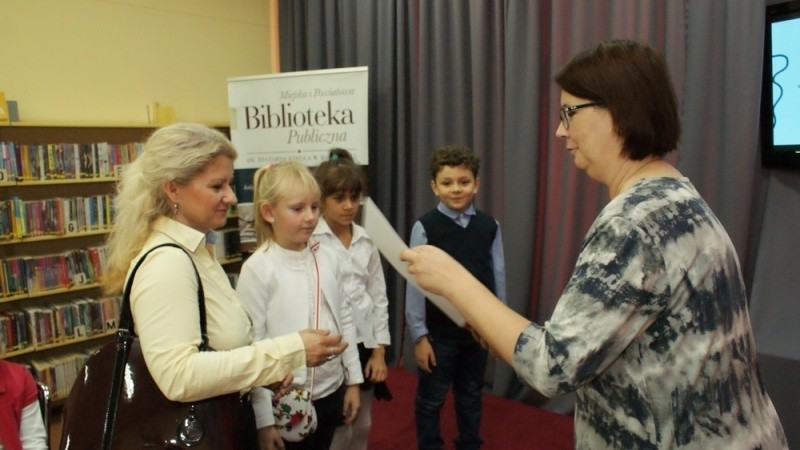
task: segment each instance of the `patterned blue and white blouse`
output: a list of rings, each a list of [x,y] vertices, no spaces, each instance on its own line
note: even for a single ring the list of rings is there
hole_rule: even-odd
[[[719,221],[687,179],[655,178],[642,180],[612,200],[600,214],[586,235],[573,273],[551,317],[543,326],[529,324],[517,340],[513,364],[517,374],[533,387],[548,397],[576,391],[575,429],[576,449],[782,449],[788,447],[777,413],[760,380],[743,279],[734,247]]]

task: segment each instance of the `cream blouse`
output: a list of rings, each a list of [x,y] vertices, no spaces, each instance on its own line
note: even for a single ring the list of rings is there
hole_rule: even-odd
[[[233,392],[247,391],[253,386],[262,386],[281,380],[294,369],[303,368],[306,364],[304,346],[299,334],[295,332],[253,342],[252,324],[241,302],[220,265],[206,247],[204,234],[169,218],[161,218],[154,225],[154,230],[136,260],[147,250],[159,244],[169,242],[177,243],[190,253],[200,275],[204,290],[208,333],[210,345],[215,351],[199,352],[200,334],[197,291],[197,284],[194,271],[186,254],[178,249],[167,247],[156,249],[144,261],[136,274],[131,291],[131,304],[135,325],[147,366],[160,389],[169,399],[179,401],[193,401]]]

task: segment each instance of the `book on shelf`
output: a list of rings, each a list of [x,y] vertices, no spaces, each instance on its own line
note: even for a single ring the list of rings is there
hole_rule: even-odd
[[[23,200],[17,196],[5,201],[0,201],[0,239],[22,239],[27,237],[46,236],[62,236],[67,234],[110,229],[113,222],[113,197],[111,193],[92,196],[68,198],[54,198],[39,200]]]
[[[92,143],[82,143],[79,148],[80,156],[80,178],[91,178],[95,177],[96,171],[96,165],[97,153],[96,144]]]
[[[75,179],[79,177],[79,163],[78,144],[63,143],[65,144],[60,144],[63,150],[62,154],[63,178],[66,179]]]
[[[7,103],[4,92],[0,91],[0,122],[4,122],[9,121],[10,115],[8,109]]]
[[[0,141],[0,182],[27,182],[44,180],[110,178],[119,176],[125,165],[131,163],[143,150],[143,143],[137,142],[122,144],[114,144],[105,142],[93,143],[59,143],[37,144],[19,144],[9,141]]]
[[[28,333],[26,317],[24,312],[19,310],[0,311],[0,330],[4,340],[4,347],[7,352],[21,350],[31,345],[30,338]]]
[[[86,360],[93,350],[88,350],[84,352],[72,352],[51,358],[39,359],[33,359],[30,362],[34,376],[37,380],[47,385],[50,391],[52,399],[59,399],[67,397],[72,386]]]
[[[9,170],[13,170],[13,181],[17,180],[19,175],[21,172],[21,160],[20,160],[18,147],[13,143],[9,143],[10,161]],[[8,181],[12,181],[10,177]]]
[[[213,231],[214,236],[213,240],[214,240],[213,244],[215,248],[215,253],[218,259],[223,259],[228,260],[241,257],[242,254],[240,241],[239,230],[235,228],[219,230]]]
[[[105,178],[113,176],[111,168],[109,151],[110,152],[109,144],[104,142],[97,144],[97,168],[96,175],[101,178]]]
[[[116,329],[120,310],[121,297],[104,297],[100,298],[82,298],[70,301],[36,306],[29,306],[0,312],[0,337],[4,344],[5,352],[17,351],[32,347],[35,348],[60,343],[67,343],[110,332]]]
[[[25,314],[31,334],[33,345],[40,346],[51,344],[55,342],[55,337],[54,332],[55,324],[53,320],[53,311],[48,308],[42,307],[28,307],[23,310]]]
[[[105,263],[105,246],[95,246],[82,249],[75,249],[60,253],[34,256],[23,256],[0,259],[0,264],[2,268],[2,276],[0,276],[0,298],[12,296],[40,294],[59,289],[68,289],[91,283],[96,283],[102,274],[102,267]]]
[[[253,189],[253,179],[256,169],[250,168],[246,169],[238,169],[234,170],[234,179],[235,191],[238,201],[237,209],[239,218],[238,225],[240,236],[240,244],[247,246],[254,246],[257,240],[254,224]]]
[[[12,296],[21,295],[27,293],[27,284],[25,275],[23,270],[24,266],[24,259],[21,257],[12,257],[0,260],[0,264],[2,268],[3,275],[2,280],[2,285],[0,289],[4,296]]]
[[[8,201],[0,201],[0,240],[13,238],[13,229],[12,220],[13,214],[11,210],[10,205]]]
[[[3,178],[0,181],[5,182],[16,182],[21,171],[21,166],[19,163],[19,157],[20,151],[18,147],[14,142],[0,141],[0,150],[2,153],[3,164],[2,162],[2,174]]]
[[[45,155],[43,155],[42,163],[44,175],[43,179],[57,179],[57,174],[55,144],[47,144],[43,146],[45,151]]]
[[[11,154],[13,154],[12,143],[0,141],[0,183],[15,181],[11,177],[14,172],[14,164],[11,159]]]

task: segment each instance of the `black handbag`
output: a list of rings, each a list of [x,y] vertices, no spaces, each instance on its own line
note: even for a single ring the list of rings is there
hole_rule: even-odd
[[[176,244],[167,243],[153,247],[140,258],[130,275],[124,290],[116,342],[105,344],[88,358],[71,389],[63,411],[63,422],[59,449],[161,449],[197,448],[202,449],[246,449],[258,445],[253,412],[249,400],[236,393],[227,394],[200,401],[188,402],[170,401],[163,395],[147,369],[134,328],[130,305],[130,291],[135,273],[148,254],[159,247],[170,246],[186,251]],[[204,296],[201,279],[195,265],[194,269],[198,284],[199,318],[202,333],[200,351],[212,351],[208,345]]]

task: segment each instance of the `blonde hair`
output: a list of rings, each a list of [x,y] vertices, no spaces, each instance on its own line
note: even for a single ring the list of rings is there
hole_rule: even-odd
[[[274,237],[274,231],[272,225],[265,220],[261,214],[260,209],[263,204],[274,205],[286,196],[293,187],[300,187],[318,196],[320,195],[320,189],[314,177],[308,169],[300,163],[294,160],[288,160],[272,165],[264,166],[255,171],[253,189],[254,226],[257,233],[257,240],[258,246]]]
[[[106,293],[113,294],[121,292],[131,261],[141,250],[152,231],[152,225],[159,217],[171,215],[172,206],[164,191],[163,185],[170,180],[180,185],[186,185],[218,156],[224,156],[233,159],[237,158],[237,152],[228,138],[221,132],[203,125],[191,123],[177,123],[155,130],[145,144],[142,154],[131,164],[123,170],[116,197],[114,201],[115,217],[114,225],[106,243],[107,263],[101,282]]]

